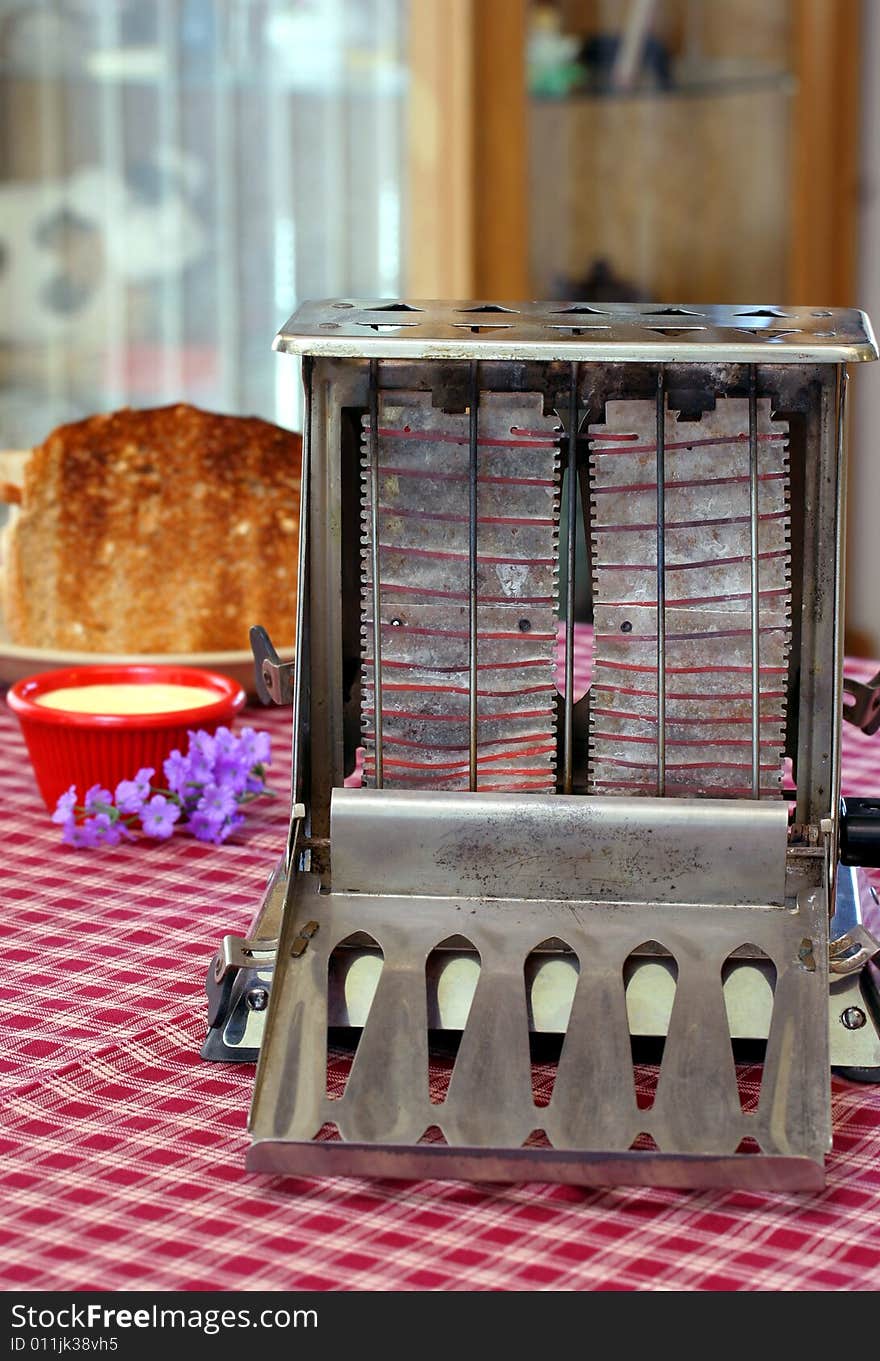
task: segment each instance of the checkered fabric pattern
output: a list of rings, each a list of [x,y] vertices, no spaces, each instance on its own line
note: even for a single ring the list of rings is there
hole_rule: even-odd
[[[204,1064],[199,1058],[205,1012],[202,978],[221,934],[246,930],[287,831],[285,798],[252,807],[241,841],[213,849],[180,835],[166,845],[139,844],[99,853],[65,849],[37,797],[24,747],[11,714],[0,712],[0,793],[4,810],[2,1032],[0,1062],[7,1091],[0,1120],[0,1284],[11,1289],[715,1289],[875,1289],[880,1287],[880,1088],[833,1082],[835,1140],[825,1192],[805,1195],[649,1190],[592,1190],[535,1183],[503,1188],[456,1183],[274,1178],[244,1173],[246,1115],[253,1081],[252,1066]],[[848,729],[844,735],[845,787],[849,793],[880,794],[880,742]],[[265,711],[250,717],[273,732],[277,785],[289,763],[289,712]],[[587,688],[590,635],[580,632],[575,691]],[[760,1071],[747,1067],[740,1074],[745,1094],[756,1100]],[[548,1090],[549,1073],[535,1069],[536,1101]],[[341,1088],[346,1062],[337,1056],[330,1076]],[[868,678],[871,664],[852,664],[852,673]],[[439,1088],[448,1076],[438,1064],[431,1077]],[[653,1080],[647,1068],[638,1075],[643,1093]]]

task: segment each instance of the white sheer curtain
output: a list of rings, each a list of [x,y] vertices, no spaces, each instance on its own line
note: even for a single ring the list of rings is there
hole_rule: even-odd
[[[271,336],[301,298],[341,294],[387,296],[401,292],[407,96],[406,0],[0,0],[0,447],[25,447],[62,421],[98,410],[188,400],[213,409],[258,414],[295,426],[300,422],[299,393],[293,365],[270,354]]]

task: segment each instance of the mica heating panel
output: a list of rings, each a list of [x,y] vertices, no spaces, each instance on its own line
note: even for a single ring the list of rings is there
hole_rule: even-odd
[[[550,791],[556,787],[555,685],[558,567],[560,425],[555,415],[545,416],[540,393],[482,393],[474,386],[468,411],[454,413],[434,407],[428,392],[375,392],[363,424],[362,471],[362,711],[365,785],[375,787]]]
[[[608,401],[605,423],[590,425],[590,526],[593,547],[595,650],[590,721],[589,781],[591,793],[731,797],[778,797],[781,793],[789,650],[791,637],[788,424],[772,418],[769,398],[722,397],[698,420],[681,421],[660,390],[657,401]]]

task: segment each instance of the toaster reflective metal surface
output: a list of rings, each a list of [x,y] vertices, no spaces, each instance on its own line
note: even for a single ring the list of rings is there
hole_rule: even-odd
[[[795,363],[855,363],[877,358],[877,345],[867,316],[858,310],[774,305],[708,306],[690,303],[671,306],[618,303],[454,301],[335,299],[305,303],[276,337],[275,348],[286,353],[331,357],[528,359],[646,362],[774,362]]]
[[[828,1058],[866,1076],[879,1058],[876,1021],[862,975],[831,970],[872,945],[828,944],[837,875],[846,363],[877,357],[864,315],[817,308],[649,308],[579,304],[363,303],[345,299],[305,306],[279,336],[276,347],[303,355],[307,397],[297,659],[284,691],[294,699],[293,805],[289,843],[253,937],[226,950],[252,964],[214,1006],[214,1053],[237,1048],[231,1022],[246,1011],[240,1050],[263,1028],[247,1165],[253,1169],[704,1185],[817,1186],[831,1138]],[[595,612],[596,658],[590,697],[573,694],[574,519],[584,514]],[[530,1034],[563,1036],[549,1105],[536,1106],[531,1087]],[[758,1104],[742,1102],[733,1047],[744,1036],[767,1041]],[[327,1095],[328,1044],[334,1025],[356,1027],[357,1045],[342,1096]],[[637,1099],[632,1046],[647,1034],[665,1043],[652,1103]],[[431,1037],[436,1028],[461,1035],[446,1093],[429,1090]],[[282,896],[281,930],[267,1011],[258,970]],[[553,686],[558,629],[565,683],[560,697]],[[362,788],[342,788],[362,748]]]

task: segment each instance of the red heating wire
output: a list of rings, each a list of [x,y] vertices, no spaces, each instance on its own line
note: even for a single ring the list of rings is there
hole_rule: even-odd
[[[393,718],[432,722],[452,722],[461,723],[467,720],[467,715],[463,713],[423,713],[406,710],[382,709],[382,719]],[[528,718],[544,718],[553,711],[554,705],[548,705],[541,709],[535,709],[498,713],[484,714],[481,719],[482,723],[518,720]],[[365,716],[375,714],[374,706],[365,706],[362,711]]]
[[[706,701],[719,699],[732,700],[752,700],[751,692],[667,692],[667,699]],[[615,693],[656,699],[656,691],[595,682],[591,685],[591,690]],[[778,698],[786,698],[787,694],[786,690],[764,691],[761,699]]]
[[[441,684],[397,683],[384,681],[382,687],[383,691],[392,692],[411,692],[442,693],[470,695],[470,687]],[[478,697],[493,698],[507,698],[556,691],[555,681],[546,684],[510,689],[494,690],[477,688],[476,693]]]
[[[384,763],[391,767],[416,770],[446,771],[465,774],[469,769],[469,761],[436,762],[432,761],[409,761],[399,758],[389,758]],[[519,750],[513,753],[500,753],[478,757],[478,765],[502,762],[556,752],[555,740],[552,744]],[[504,774],[531,774],[534,768],[518,769],[505,766]],[[373,766],[374,761],[373,756],[366,756],[365,765]]]
[[[665,563],[665,572],[682,571],[699,568],[710,568],[748,562],[752,559],[749,554],[738,555],[677,563]],[[657,569],[656,563],[604,563],[594,560],[593,567],[595,571],[649,571],[656,574]],[[785,558],[789,555],[789,548],[763,551],[758,554],[758,560]]]
[[[478,742],[478,746],[483,748],[501,745],[513,746],[523,743],[532,743],[544,741],[546,733],[531,733],[502,738],[489,738]],[[424,751],[425,743],[392,735],[383,737],[383,747],[402,747]],[[469,743],[452,744],[431,743],[431,751],[458,752],[469,752]],[[362,735],[364,742],[375,741],[375,732],[366,731]]]
[[[505,793],[520,792],[550,793],[555,792],[556,786],[555,778],[544,776],[535,780],[491,781],[481,772],[474,791],[488,793],[501,792]],[[412,788],[417,790],[430,789],[441,791],[469,791],[469,782],[467,778],[445,775],[431,779],[423,773],[410,777],[402,772],[395,772],[395,788],[400,789]]]
[[[750,484],[750,475],[732,475],[724,477],[676,480],[665,479],[664,486],[668,491],[684,488],[690,489],[711,487],[721,485]],[[617,493],[626,493],[646,491],[657,492],[657,482],[650,482],[601,486],[591,486],[590,495],[603,495]],[[758,482],[784,480],[787,475],[784,471],[758,474]]]
[[[720,785],[707,787],[674,782],[675,791],[680,794],[710,797],[715,794],[722,794],[726,796],[753,796],[752,786],[736,786]],[[652,794],[656,794],[657,785],[656,780],[648,782],[633,780],[609,780],[594,778],[590,783],[594,791],[601,789],[617,789],[647,791]],[[774,786],[763,786],[760,790],[760,795],[774,795],[779,793],[779,785]]]
[[[417,785],[421,782],[464,779],[466,788],[469,775],[469,762],[451,764],[424,762],[403,763],[393,759],[388,766],[396,783],[413,782]],[[506,781],[516,777],[525,777],[555,786],[555,768],[551,756],[536,757],[526,766],[512,766],[487,767],[479,763],[477,769],[481,785],[485,786],[487,780]],[[363,769],[364,776],[369,778],[376,772],[373,758],[365,758]]]
[[[452,630],[432,628],[422,628],[402,623],[395,625],[384,620],[381,627],[403,633],[404,629],[409,635],[435,637],[444,637],[466,639],[470,636],[466,630]],[[478,634],[478,641],[507,640],[515,639],[521,641],[526,636],[532,641],[556,641],[557,637],[556,631],[552,633],[531,631],[526,635],[520,630],[510,631],[483,631]],[[366,625],[372,625],[372,619],[364,620]]]
[[[464,562],[468,560],[468,554],[436,549],[424,549],[412,546],[379,543],[380,551],[386,554],[393,553],[402,554],[414,557],[445,561],[459,561]],[[532,558],[477,554],[477,562],[494,565],[529,566],[545,566],[556,567],[557,557],[541,558]]]
[[[726,516],[687,521],[666,521],[666,528],[670,530],[693,529],[722,525],[751,524],[751,515]],[[618,524],[613,525],[595,524],[591,526],[591,534],[606,533],[656,531],[656,522],[648,523]],[[788,508],[780,511],[764,512],[758,515],[758,521],[764,521],[787,519],[790,514]]]
[[[671,716],[667,715],[667,722],[670,727],[683,724],[703,726],[728,724],[739,725],[751,725],[751,716]],[[594,707],[591,711],[592,716],[598,716],[636,720],[650,724],[657,724],[657,714],[640,714],[636,712]],[[778,724],[780,714],[765,714],[760,716],[761,722]],[[720,698],[731,698],[728,696],[716,696]]]
[[[657,740],[656,736],[605,732],[594,729],[591,733],[591,740],[641,744],[656,746]],[[751,739],[727,738],[712,738],[713,747],[739,747],[752,748]],[[671,739],[667,737],[666,746],[679,746],[688,747],[702,745],[697,741],[690,739]],[[762,739],[761,746],[774,746],[773,738]]]
[[[672,599],[667,598],[665,603],[668,608],[720,603],[719,604],[751,599],[751,592],[738,592],[719,595],[698,596]],[[656,609],[658,601],[647,599],[643,600],[605,601],[599,602],[602,609],[619,608],[633,609],[642,608]],[[788,596],[789,587],[761,589],[758,594],[762,597]]]
[[[442,443],[468,447],[470,443],[470,434],[457,435],[451,432],[431,431],[415,431],[405,427],[401,429],[385,428],[380,427],[378,431],[380,438],[401,439],[407,442],[424,442],[432,444]],[[558,448],[561,436],[552,436],[520,439],[516,434],[502,437],[480,436],[477,441],[478,447],[495,448],[530,448],[549,449]]]
[[[746,432],[729,436],[719,436],[681,441],[664,442],[664,452],[687,450],[704,447],[718,447],[747,444],[751,436]],[[621,449],[597,445],[590,442],[589,454],[617,456],[632,454],[656,454],[656,444],[629,444],[629,447]],[[780,444],[787,444],[789,434],[771,433],[757,435],[759,443]],[[624,442],[638,439],[638,435],[602,433],[589,438]]]
[[[467,525],[471,522],[469,516],[451,513],[426,511],[420,509],[402,508],[379,504],[377,508],[379,513],[394,517],[446,522]],[[546,518],[526,516],[478,516],[477,523],[481,525],[493,525],[553,527],[557,521],[552,517]]]
[[[404,585],[396,583],[382,583],[382,590],[385,604],[394,603],[393,598],[397,595],[415,595],[466,602],[469,598],[469,593],[465,591],[451,591],[416,585]],[[555,607],[557,599],[553,596],[528,597],[490,596],[480,593],[479,605],[510,605]],[[367,579],[363,584],[366,589],[371,590],[373,581]]]
[[[702,769],[725,770],[751,769],[751,762],[697,761],[699,762],[682,762],[667,764],[667,771]],[[657,761],[645,762],[629,761],[619,757],[606,755],[593,752],[592,757],[593,761],[613,761],[615,766],[628,769],[641,770],[655,770],[657,765]],[[781,762],[760,764],[760,770],[774,770],[781,767]]]
[[[469,482],[468,472],[442,472],[437,470],[380,465],[378,471],[380,475],[403,477],[419,477],[442,481]],[[553,478],[519,477],[479,474],[477,479],[480,484],[533,486],[557,488],[557,480]]]
[[[667,666],[665,671],[669,674],[719,674],[723,673],[752,674],[752,665],[720,664],[691,667]],[[649,666],[620,661],[614,661],[598,658],[594,662],[594,666],[607,669],[629,671],[651,674],[656,674],[656,666]],[[759,671],[773,674],[788,674],[788,666],[774,666],[761,664]]]
[[[664,636],[667,642],[688,641],[707,641],[713,639],[726,639],[752,636],[752,629],[727,629],[684,632],[680,633],[666,632]],[[616,633],[596,633],[596,640],[620,646],[627,646],[637,643],[657,642],[657,634]],[[759,625],[758,633],[769,633],[788,632],[789,624],[773,625]]]
[[[382,666],[397,669],[416,669],[444,674],[464,673],[468,671],[467,663],[454,666],[440,666],[426,660],[394,660],[382,657]],[[540,667],[555,670],[556,664],[553,658],[533,659],[478,663],[477,670],[500,670],[517,669],[521,667]],[[373,668],[373,658],[364,657],[361,664],[365,668]]]

